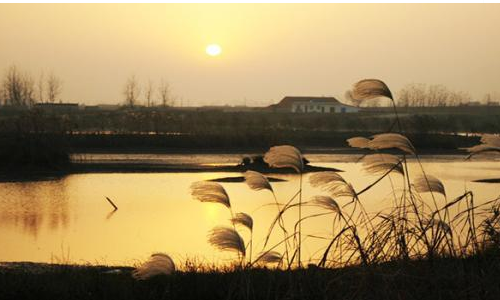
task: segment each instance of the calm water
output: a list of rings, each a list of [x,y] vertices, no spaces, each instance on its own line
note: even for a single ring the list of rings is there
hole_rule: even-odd
[[[160,251],[169,253],[179,260],[190,257],[217,263],[222,263],[235,256],[215,251],[206,241],[207,232],[216,225],[229,225],[229,212],[223,206],[198,202],[192,199],[188,189],[192,182],[220,177],[241,175],[236,173],[167,173],[163,174],[93,174],[71,175],[59,180],[38,182],[0,183],[0,261],[72,262],[81,263],[130,264],[147,257],[153,252]],[[427,173],[437,176],[444,182],[449,200],[462,194],[465,188],[474,190],[477,203],[495,198],[500,194],[500,184],[473,183],[472,180],[484,178],[500,178],[500,161],[464,161],[462,156],[423,157],[423,162]],[[272,195],[266,191],[252,191],[244,183],[222,183],[229,195],[235,212],[243,211],[254,217],[254,253],[261,251],[264,235],[276,211],[275,207],[265,205],[273,202]],[[346,171],[342,174],[359,191],[377,178],[366,174],[356,160],[359,156],[309,155],[309,159],[316,165],[335,167]],[[239,161],[241,155],[204,155],[192,156],[161,155],[136,157],[132,159],[153,161],[185,163],[233,163]],[[391,206],[391,187],[389,179],[384,179],[379,186],[360,197],[369,211],[373,211]],[[284,202],[297,192],[298,175],[275,175],[289,181],[272,184],[279,199]],[[328,235],[331,228],[331,215],[306,221],[303,226],[304,234]],[[303,257],[313,257],[324,244],[321,240],[305,239]],[[304,200],[324,193],[307,185],[308,175],[305,175]],[[114,160],[131,159],[129,156],[93,156],[94,160]],[[113,213],[110,204],[106,202],[105,196],[110,197],[120,209]],[[289,225],[293,223],[297,215],[295,211],[291,211],[287,217]],[[402,184],[400,175],[391,175],[396,187]],[[415,163],[410,163],[410,173],[417,174],[420,170]],[[303,214],[319,212],[317,208],[305,208]],[[246,240],[250,235],[242,229],[242,234]],[[277,231],[273,240],[277,241],[280,235]],[[444,199],[438,195],[438,201],[444,204]],[[341,204],[349,201],[340,199]]]

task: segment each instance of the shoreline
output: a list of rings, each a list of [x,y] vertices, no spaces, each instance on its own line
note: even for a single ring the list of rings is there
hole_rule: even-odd
[[[166,148],[162,149],[156,148],[129,148],[115,149],[103,148],[85,149],[85,151],[73,151],[70,155],[101,154],[133,154],[131,155],[140,154],[167,154],[176,155],[189,154],[193,155],[216,154],[235,154],[257,155],[265,153],[270,148],[254,147],[237,147],[231,148],[225,147],[223,148]],[[335,154],[350,155],[372,153],[374,151],[370,151],[348,147],[305,147],[295,146],[301,151],[303,155],[314,154]],[[418,155],[467,155],[468,151],[461,149],[439,149],[425,148],[418,151]]]
[[[148,159],[109,159],[109,161],[86,159],[81,157],[87,155],[186,155],[235,155],[247,156],[260,155],[265,152],[255,148],[240,148],[230,149],[175,149],[165,149],[161,151],[138,151],[138,149],[128,149],[128,151],[102,151],[79,153],[73,153],[74,162],[68,165],[52,169],[47,169],[32,167],[20,167],[0,168],[0,182],[19,182],[51,180],[74,174],[105,173],[196,173],[211,172],[242,173],[248,170],[257,171],[264,174],[295,174],[292,169],[280,169],[257,165],[241,165],[236,162],[229,164],[223,163],[214,165],[199,163],[183,163],[147,162]],[[305,159],[309,155],[338,155],[343,157],[336,160],[327,161],[333,163],[351,162],[351,160],[346,160],[345,156],[352,156],[352,162],[356,162],[361,156],[374,152],[361,149],[346,148],[322,148],[312,147],[303,149]],[[467,152],[461,149],[449,150],[436,150],[419,152],[420,159],[430,155],[433,159],[440,159],[447,160],[466,159]],[[318,162],[312,160],[304,172],[332,171],[343,172],[339,169],[315,166]],[[497,161],[489,157],[476,157],[474,161]],[[487,178],[481,182],[494,183],[499,182],[500,180]]]
[[[197,299],[322,299],[498,299],[500,292],[498,255],[483,255],[460,258],[439,258],[432,261],[422,260],[399,260],[366,266],[356,265],[337,268],[323,268],[312,266],[302,269],[282,270],[271,268],[239,269],[197,265],[193,265],[169,275],[161,275],[145,280],[134,280],[131,275],[133,268],[128,266],[53,264],[22,262],[0,263],[0,299],[180,299],[184,300]]]
[[[226,165],[210,166],[199,164],[184,164],[132,163],[73,163],[64,169],[58,170],[31,170],[27,169],[14,172],[4,170],[0,170],[0,182],[15,182],[38,181],[52,180],[75,174],[87,174],[92,173],[96,174],[115,173],[201,173],[205,172],[216,173],[243,173],[248,170],[258,171],[263,174],[297,174],[293,169],[285,168],[279,169],[260,166]],[[329,171],[342,172],[342,170],[333,168],[314,166],[309,165],[305,167],[304,173],[323,171]]]

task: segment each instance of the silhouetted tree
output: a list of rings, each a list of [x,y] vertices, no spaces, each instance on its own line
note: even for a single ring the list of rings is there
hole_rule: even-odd
[[[138,99],[140,92],[140,88],[135,76],[136,75],[131,75],[133,76],[129,77],[125,85],[124,93],[125,97],[125,105],[131,107],[133,107],[137,105]]]
[[[47,98],[48,102],[52,103],[56,102],[57,99],[61,92],[62,88],[62,84],[61,80],[52,73],[51,73],[47,79],[46,85],[47,87]]]
[[[444,106],[454,106],[470,102],[471,98],[469,94],[465,92],[460,92],[452,91],[442,85],[432,85],[428,86],[424,84],[409,84],[399,91],[399,95],[397,101],[398,106],[411,107],[421,107]]]
[[[149,79],[145,93],[146,102],[148,107],[150,107],[154,105],[152,98],[153,96],[153,90],[154,92],[153,86],[153,82],[150,80]]]
[[[170,88],[168,83],[164,80],[162,80],[160,85],[159,88],[159,92],[162,103],[162,107],[163,105],[164,107],[172,105],[172,101],[170,93]]]
[[[43,103],[44,101],[44,94],[45,90],[44,85],[45,85],[44,80],[44,74],[45,73],[41,72],[36,85],[37,91],[37,95],[38,99],[37,99],[39,103]]]
[[[8,69],[3,82],[3,98],[5,105],[22,106],[31,106],[34,102],[34,84],[33,80],[29,74],[25,73],[23,74],[17,67],[13,65]]]
[[[482,102],[487,105],[499,105],[500,97],[500,93],[496,92],[492,92],[494,93],[488,93],[484,95]]]

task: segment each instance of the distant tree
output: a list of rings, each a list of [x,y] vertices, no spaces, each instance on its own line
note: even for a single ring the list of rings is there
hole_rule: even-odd
[[[412,107],[425,106],[426,96],[426,86],[423,84],[409,84],[399,91],[399,96],[397,102],[399,106]]]
[[[31,106],[34,102],[34,81],[28,73],[22,73],[17,67],[13,65],[8,69],[3,82],[3,100],[6,105],[21,106]]]
[[[44,101],[44,90],[45,92],[44,83],[44,74],[45,73],[41,72],[37,82],[36,84],[38,101],[39,103],[43,103]]]
[[[167,106],[171,106],[172,104],[172,99],[170,93],[170,88],[168,82],[167,82],[164,80],[162,80],[160,85],[159,88],[159,92],[162,104],[162,106],[166,107]]]
[[[47,98],[48,102],[52,103],[56,102],[56,101],[60,94],[62,89],[62,81],[56,76],[52,73],[51,73],[47,79],[46,83],[47,93]]]
[[[432,85],[428,86],[424,84],[410,84],[399,90],[397,101],[398,106],[407,107],[421,107],[444,106],[455,106],[469,102],[472,99],[468,93],[459,91],[459,92],[449,90],[448,88],[442,85]]]
[[[5,92],[5,97],[6,95],[5,101],[7,105],[13,105],[15,106],[22,105],[22,77],[20,72],[17,67],[14,65],[8,69],[3,82],[3,88]]]
[[[498,105],[500,100],[500,94],[497,92],[491,92],[484,95],[483,98],[482,102],[487,105]]]
[[[132,75],[132,76],[128,78],[126,83],[125,86],[124,92],[125,98],[125,105],[131,107],[133,107],[137,105],[138,100],[140,92],[140,89],[138,81],[136,79],[135,75]]]
[[[22,79],[22,87],[21,91],[23,100],[23,105],[28,106],[33,106],[36,101],[35,100],[35,85],[34,81],[30,75],[26,74],[25,74]]]
[[[5,92],[3,88],[4,87],[0,85],[0,106],[3,105],[7,104],[5,102]]]
[[[153,87],[153,82],[150,80],[149,79],[145,93],[146,102],[148,107],[150,107],[154,105],[153,101],[152,99],[154,90]]]

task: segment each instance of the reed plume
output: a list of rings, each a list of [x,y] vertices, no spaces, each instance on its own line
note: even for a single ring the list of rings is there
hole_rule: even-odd
[[[208,237],[208,242],[214,247],[222,251],[236,252],[240,254],[244,257],[246,253],[245,245],[243,239],[235,229],[227,227],[218,226],[211,230]]]
[[[415,155],[416,151],[412,144],[408,138],[400,134],[394,133],[384,133],[382,134],[378,134],[373,136],[372,140],[368,141],[368,147],[373,150],[378,150],[396,148],[401,150],[407,153]]]
[[[134,270],[132,273],[133,278],[140,280],[145,280],[155,276],[163,274],[168,275],[172,274],[175,270],[175,265],[173,261],[169,255],[162,253],[156,253],[152,254],[148,261],[143,264]]]
[[[270,184],[269,180],[265,176],[258,172],[249,170],[245,172],[244,177],[245,177],[245,181],[250,188],[257,191],[260,190],[268,190],[272,192],[273,192],[272,186]]]
[[[190,188],[191,188],[191,193],[194,198],[201,202],[219,203],[227,207],[227,208],[231,208],[230,201],[229,197],[224,188],[220,184],[215,182],[200,181],[192,184]]]
[[[363,137],[354,137],[346,140],[349,146],[355,148],[360,148],[362,149],[369,148],[368,145],[368,141],[369,143],[370,139]]]
[[[300,174],[298,195],[299,197],[299,221],[302,217],[302,181],[304,165],[304,160],[300,151],[296,148],[292,146],[288,145],[284,145],[278,146],[271,147],[269,151],[264,155],[264,161],[269,164],[270,167],[281,168],[288,167],[293,168],[296,172]],[[301,224],[299,224],[298,236],[297,259],[299,268],[301,265],[301,243],[302,239],[301,234]],[[282,231],[286,234],[285,230]]]
[[[489,134],[483,134],[481,138],[481,143],[496,147],[500,147],[500,137],[499,135]]]
[[[496,152],[500,153],[500,136],[491,134],[484,134],[481,138],[481,144],[470,147],[464,149],[466,150],[470,153],[468,157],[469,158],[473,156],[474,155],[485,153],[489,153]]]
[[[428,175],[424,176],[422,175],[414,179],[413,184],[415,188],[416,191],[420,193],[430,192],[434,192],[439,193],[445,196],[446,196],[445,188],[443,183],[437,178],[431,175]]]
[[[385,97],[394,100],[391,92],[387,85],[383,81],[376,79],[364,79],[354,84],[352,89],[349,93],[349,96],[353,99],[357,101],[371,100],[376,98]]]
[[[404,175],[403,165],[402,167],[401,160],[397,156],[389,154],[370,154],[372,155],[367,155],[362,159],[362,163],[364,168],[368,173],[373,174],[384,174],[388,172],[395,172]]]
[[[273,251],[267,251],[258,255],[258,257],[254,263],[261,263],[266,264],[279,263],[282,261],[283,257],[279,252]]]
[[[328,196],[315,196],[311,199],[311,203],[330,211],[340,214],[341,212],[340,207],[336,201],[332,198]]]
[[[251,231],[253,230],[253,220],[251,216],[245,213],[241,213],[243,212],[239,213],[236,213],[235,218],[234,216],[231,220],[231,222],[236,225],[241,225],[247,228]]]
[[[335,172],[331,171],[326,171],[322,172],[318,172],[310,176],[309,179],[310,184],[314,187],[318,187],[327,192],[333,197],[341,197],[345,196],[350,197],[355,197],[356,193],[353,188],[351,184],[346,182],[342,176]]]
[[[269,151],[265,153],[264,157],[264,161],[271,167],[276,168],[285,168],[287,167],[292,168],[298,173],[302,173],[304,167],[303,158],[301,152],[296,148],[292,146],[288,145],[284,145],[278,146],[271,147]]]

